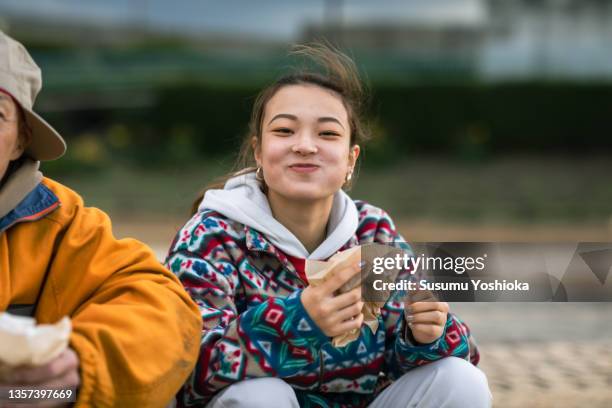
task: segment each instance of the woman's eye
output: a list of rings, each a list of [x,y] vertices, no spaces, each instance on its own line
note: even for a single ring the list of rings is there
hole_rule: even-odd
[[[279,133],[285,134],[289,134],[292,133],[292,130],[287,128],[277,128],[279,129],[275,129],[274,132]]]
[[[326,132],[321,132],[320,135],[325,136],[338,136],[340,135],[336,132],[332,131],[324,131]]]

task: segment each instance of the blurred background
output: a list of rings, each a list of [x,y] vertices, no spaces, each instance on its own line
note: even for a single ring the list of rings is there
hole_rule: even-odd
[[[283,74],[293,62],[285,57],[291,44],[323,38],[340,46],[355,60],[372,91],[367,117],[375,136],[365,148],[358,181],[351,195],[387,209],[408,241],[612,241],[612,0],[334,0],[184,1],[140,0],[1,0],[0,28],[25,44],[43,70],[44,86],[35,108],[66,137],[70,150],[60,161],[43,164],[43,171],[80,192],[89,205],[100,207],[112,215],[117,235],[141,238],[163,256],[174,234],[189,217],[189,208],[198,191],[231,168],[240,140],[244,136],[253,98],[261,88]],[[484,344],[483,367],[488,371],[498,406],[606,406],[612,401],[611,306],[606,304],[467,305],[456,306]]]
[[[184,222],[197,191],[230,168],[246,127],[253,99],[261,88],[280,76],[293,63],[285,57],[291,44],[322,38],[339,45],[355,59],[372,91],[368,117],[375,138],[365,147],[359,180],[352,194],[389,210],[409,240],[610,240],[612,236],[612,45],[612,2],[605,0],[481,0],[287,1],[265,0],[256,2],[230,1],[92,0],[3,0],[0,4],[0,27],[25,44],[42,68],[45,83],[36,108],[65,136],[70,148],[63,160],[44,164],[44,171],[82,192],[88,202],[109,211],[121,232],[125,224],[153,225]],[[171,233],[154,244],[167,246]],[[154,241],[156,233],[143,236]]]

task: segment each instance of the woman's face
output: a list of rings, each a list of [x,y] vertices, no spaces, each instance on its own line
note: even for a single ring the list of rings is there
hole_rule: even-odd
[[[314,200],[329,198],[341,188],[345,181],[348,173],[352,171],[359,153],[359,146],[350,146],[350,130],[347,112],[339,96],[332,91],[313,85],[290,85],[280,88],[266,105],[262,124],[262,138],[260,148],[255,143],[255,156],[258,166],[262,167],[264,178],[270,193],[279,195],[287,199]]]
[[[18,109],[11,97],[5,94],[0,92],[0,180],[5,174],[9,162],[15,160],[20,157],[24,150],[22,144],[19,139],[18,129],[19,115]]]

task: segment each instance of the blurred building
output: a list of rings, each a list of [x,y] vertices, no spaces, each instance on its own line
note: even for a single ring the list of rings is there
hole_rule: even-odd
[[[358,55],[360,62],[367,66],[369,75],[377,76],[377,73],[394,76],[401,75],[405,77],[415,76],[419,78],[445,75],[470,77],[476,74],[478,70],[480,52],[485,33],[482,26],[475,25],[427,22],[395,22],[353,23],[347,24],[328,22],[324,24],[311,24],[306,26],[301,39],[305,42],[323,38],[332,42]]]
[[[410,23],[381,23],[355,23],[344,26],[340,24],[311,25],[306,27],[304,34],[304,39],[326,38],[333,42],[338,43],[350,49],[360,49],[375,50],[381,52],[391,52],[408,53],[416,55],[473,55],[480,47],[483,32],[480,27],[444,24]]]
[[[270,0],[260,8],[280,21],[290,19],[294,27],[302,27],[296,37],[259,37],[238,32],[230,27],[212,33],[203,22],[197,27],[185,27],[165,21],[162,6],[157,5],[157,21],[150,20],[154,3],[117,0],[107,6],[114,12],[98,15],[83,4],[80,13],[67,13],[66,7],[37,14],[30,13],[33,3],[11,1],[12,8],[0,3],[0,29],[6,30],[26,44],[45,68],[47,88],[83,87],[88,84],[95,88],[128,85],[147,89],[153,84],[172,82],[186,77],[218,81],[221,76],[224,81],[253,79],[261,81],[274,76],[274,71],[286,63],[283,59],[288,43],[323,38],[346,47],[373,80],[416,82],[446,80],[481,80],[490,81],[554,79],[612,79],[612,0],[464,0],[473,9],[472,18],[461,17],[461,13],[447,13],[443,2],[428,6],[430,15],[417,7],[398,6],[386,8],[383,0],[375,16],[357,12],[360,4],[339,0],[326,0],[327,9],[317,18],[301,16],[296,5],[280,8],[281,0]],[[214,4],[216,14],[229,21],[248,22],[256,32],[270,25],[256,16],[246,15],[236,16],[233,7]],[[204,13],[208,8],[197,8],[195,0],[183,6],[183,12],[194,10]],[[59,2],[39,1],[40,7],[57,7]]]
[[[412,16],[410,20],[398,21],[399,17],[389,16],[389,20],[373,23],[336,20],[308,25],[304,31],[303,39],[325,38],[357,52],[364,51],[389,58],[396,62],[396,69],[410,77],[416,65],[431,73],[453,73],[471,77],[475,76],[488,81],[515,79],[612,79],[612,0],[480,0],[484,18],[470,24],[448,21],[442,23],[419,21]],[[379,59],[371,61],[372,69],[383,68],[386,62]]]
[[[489,17],[486,40],[483,44],[481,67],[481,73],[488,80],[510,78],[522,79],[536,77],[558,79],[612,78],[612,0],[485,0]]]

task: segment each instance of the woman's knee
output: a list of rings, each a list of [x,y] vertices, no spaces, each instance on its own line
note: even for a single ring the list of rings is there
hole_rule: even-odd
[[[449,395],[448,401],[456,401],[458,407],[490,407],[492,398],[486,376],[484,372],[466,360],[456,357],[448,357],[435,362],[435,370],[436,372],[434,381],[436,390],[445,390]]]
[[[243,381],[233,384],[219,394],[219,396],[213,399],[207,408],[232,408],[236,407],[271,408],[299,407],[295,393],[290,385],[278,378],[258,378]]]

